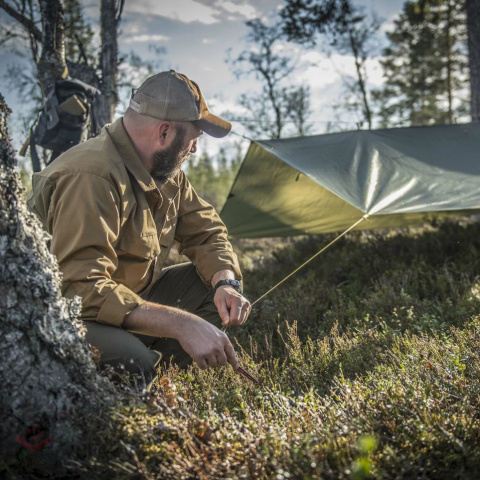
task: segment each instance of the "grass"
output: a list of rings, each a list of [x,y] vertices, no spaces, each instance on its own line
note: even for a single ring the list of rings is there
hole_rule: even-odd
[[[268,368],[245,355],[242,362],[262,380],[264,387],[254,387],[228,369],[220,372],[192,370],[185,375],[171,369],[153,396],[161,399],[159,405],[128,406],[120,413],[125,424],[113,437],[124,447],[115,451],[119,463],[110,465],[117,478],[132,478],[133,472],[144,471],[143,478],[346,478],[476,478],[480,467],[479,369],[480,321],[478,317],[461,329],[453,327],[446,335],[406,335],[392,339],[392,331],[365,332],[353,340],[349,334],[335,334],[332,339],[313,342],[305,349],[292,326],[285,344],[290,356],[283,362],[275,362]],[[375,367],[354,379],[348,379],[342,372],[342,358],[357,357],[362,341],[364,349],[371,346],[378,351],[388,344]]]
[[[202,372],[193,366],[186,374],[170,368],[154,391],[154,404],[129,407],[123,414],[127,425],[120,435],[139,461],[128,459],[128,448],[122,448],[123,460],[137,472],[140,464],[146,478],[451,478],[474,479],[480,469],[480,366],[478,353],[480,345],[480,254],[480,224],[466,220],[460,223],[448,222],[416,229],[375,233],[352,233],[255,307],[247,327],[231,330],[244,366],[263,383],[258,387],[229,369]],[[246,294],[254,300],[330,240],[330,235],[282,242],[237,242],[236,246],[245,274]]]
[[[106,427],[99,438],[97,454],[75,467],[84,478],[153,479],[229,478],[276,479],[476,479],[480,468],[480,224],[466,218],[461,221],[432,224],[419,229],[350,234],[255,307],[247,326],[230,330],[243,366],[262,382],[258,387],[229,368],[203,372],[192,366],[186,373],[172,367],[162,373],[150,396],[142,399],[126,391],[124,404],[112,413],[116,421]],[[245,273],[246,296],[254,300],[333,238],[328,235],[279,241],[237,241],[235,245]]]

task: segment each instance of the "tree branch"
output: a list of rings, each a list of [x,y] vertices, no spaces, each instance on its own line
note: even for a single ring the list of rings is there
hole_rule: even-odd
[[[84,63],[88,65],[88,59],[85,52],[83,44],[78,34],[76,33],[75,32],[74,36],[78,46],[80,53],[81,56],[84,61]]]
[[[117,27],[121,19],[121,16],[123,12],[124,4],[125,0],[119,0],[118,4],[117,4],[115,20],[117,25]]]
[[[7,4],[4,0],[0,0],[0,7],[7,13],[16,20],[23,26],[24,26],[27,31],[34,36],[35,40],[42,42],[42,34],[40,30],[36,27],[33,21],[14,9],[11,5]]]
[[[21,31],[17,31],[14,29],[18,28],[18,25],[13,25],[10,29],[0,24],[0,47],[8,41],[14,38],[19,38],[25,40],[29,40],[29,35],[22,30]]]

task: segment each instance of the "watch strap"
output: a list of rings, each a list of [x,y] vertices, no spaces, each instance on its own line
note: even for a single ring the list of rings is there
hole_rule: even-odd
[[[240,281],[231,279],[225,279],[219,281],[215,284],[214,291],[216,292],[219,287],[222,286],[226,285],[230,286],[240,293],[242,293],[242,289]]]

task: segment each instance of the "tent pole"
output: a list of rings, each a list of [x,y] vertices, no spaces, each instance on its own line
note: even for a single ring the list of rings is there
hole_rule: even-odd
[[[265,293],[256,300],[251,304],[252,307],[257,303],[264,298],[283,283],[291,277],[301,269],[309,263],[326,250],[341,238],[357,226],[364,220],[366,220],[370,215],[366,214],[346,230],[338,236],[327,245],[296,269]]]

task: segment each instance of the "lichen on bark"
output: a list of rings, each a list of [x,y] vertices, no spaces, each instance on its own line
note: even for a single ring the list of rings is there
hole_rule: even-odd
[[[80,308],[79,300],[66,300],[60,293],[61,277],[56,260],[47,249],[46,236],[39,222],[26,206],[25,195],[16,166],[16,158],[8,137],[6,121],[9,111],[0,93],[0,309],[1,313],[0,330],[2,341],[0,345],[0,422],[2,426],[0,435],[1,457],[4,466],[20,468],[25,471],[58,474],[68,471],[69,461],[88,456],[89,445],[84,436],[90,419],[100,417],[117,398],[113,387],[107,379],[98,375],[90,354],[89,347],[82,335],[81,322],[76,318]],[[51,441],[42,448],[32,452],[18,441],[34,428]],[[33,444],[39,440],[27,439]]]

